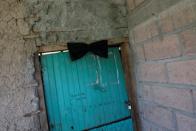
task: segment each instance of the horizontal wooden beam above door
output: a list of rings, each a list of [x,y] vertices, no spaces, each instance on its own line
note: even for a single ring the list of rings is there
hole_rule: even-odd
[[[51,43],[47,45],[44,45],[38,46],[37,50],[38,48],[37,52],[40,53],[52,52],[59,51],[67,50],[68,49],[67,47],[67,43]],[[109,46],[113,46],[122,44],[126,42],[128,42],[128,37],[117,37],[115,38],[107,39],[108,41]]]

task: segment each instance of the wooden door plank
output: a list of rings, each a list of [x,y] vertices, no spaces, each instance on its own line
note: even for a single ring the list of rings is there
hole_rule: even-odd
[[[63,93],[63,97],[65,106],[64,109],[65,114],[65,118],[63,118],[67,121],[64,123],[62,123],[66,125],[66,130],[70,130],[73,125],[74,125],[73,122],[73,118],[71,106],[71,97],[70,90],[72,83],[70,80],[70,73],[69,69],[70,71],[69,65],[68,65],[71,61],[69,57],[69,54],[65,53],[59,53],[63,55],[61,55],[62,60],[60,62],[62,66],[61,67],[61,74],[63,87],[62,86],[63,90],[62,89]]]
[[[66,96],[64,96],[63,89],[63,85],[64,81],[62,76],[62,72],[64,67],[61,66],[63,66],[62,62],[63,64],[63,53],[61,53],[53,55],[53,60],[54,76],[56,85],[56,89],[59,108],[60,120],[62,131],[67,130],[69,129],[67,125],[66,116],[67,118],[65,107],[65,100]]]

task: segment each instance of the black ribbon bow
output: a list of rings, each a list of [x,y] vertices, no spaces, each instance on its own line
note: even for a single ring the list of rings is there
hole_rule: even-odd
[[[94,42],[90,44],[89,44],[77,42],[71,42],[67,44],[68,46],[68,48],[70,55],[72,61],[76,60],[82,57],[88,52],[92,52],[92,53],[101,57],[107,58],[108,56],[108,44],[107,40],[103,40],[101,41]]]

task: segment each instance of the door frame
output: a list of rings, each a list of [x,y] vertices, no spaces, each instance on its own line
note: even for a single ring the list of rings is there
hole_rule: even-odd
[[[133,113],[131,114],[133,121],[135,130],[137,131],[141,131],[140,120],[139,116],[139,112],[137,103],[136,88],[136,82],[134,72],[134,60],[132,48],[130,47],[129,40],[127,37],[124,37],[120,38],[114,38],[108,39],[108,45],[111,46],[119,46],[121,49],[121,56],[123,67],[125,78],[126,83],[126,87],[128,95],[132,109]],[[57,51],[63,51],[68,49],[67,47],[67,43],[52,43],[54,44],[37,46],[37,50],[34,54],[34,60],[35,74],[35,78],[38,83],[38,87],[39,107],[39,117],[41,128],[42,131],[47,131],[49,130],[47,114],[46,109],[44,94],[44,87],[43,83],[41,67],[40,58],[40,53],[54,52]]]

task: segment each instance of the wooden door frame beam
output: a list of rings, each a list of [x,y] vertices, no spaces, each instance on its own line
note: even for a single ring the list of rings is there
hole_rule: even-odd
[[[137,131],[141,131],[141,130],[138,107],[137,105],[136,88],[136,83],[134,75],[133,58],[132,52],[130,50],[129,45],[129,41],[127,37],[123,37],[121,38],[116,38],[108,39],[108,42],[109,46],[115,46],[119,45],[121,48],[122,63],[123,65],[124,73],[126,81],[126,85],[129,98],[133,111],[132,117],[134,122],[134,126],[136,130]],[[62,51],[67,50],[67,43],[51,43],[48,45],[47,45],[38,46],[37,49],[36,53],[34,53],[35,74],[35,79],[37,80],[38,84],[39,105],[40,111],[39,117],[40,117],[41,130],[44,131],[48,131],[49,129],[48,120],[46,110],[45,100],[44,95],[44,91],[42,77],[41,67],[39,54],[42,53],[53,52],[58,51]]]
[[[130,46],[128,38],[121,46],[121,55],[122,61],[124,72],[126,84],[129,100],[132,108],[133,114],[132,114],[134,125],[135,130],[137,131],[141,131],[141,125],[139,116],[139,112],[137,98],[137,90],[135,77],[134,72],[134,60],[133,51],[131,47]]]
[[[67,44],[67,42],[63,43],[51,43],[47,45],[44,45],[38,46],[37,50],[38,48],[37,52],[42,53],[52,52],[59,51],[67,50],[68,49]],[[128,40],[128,39],[127,37],[123,37],[121,38],[114,38],[108,39],[108,44],[109,46],[113,46],[117,45],[125,43],[123,42]]]
[[[35,52],[37,53],[34,53],[34,59],[35,75],[35,79],[38,83],[38,87],[37,89],[39,100],[39,118],[41,131],[49,131],[49,128],[47,115],[45,103],[44,91],[44,87],[42,78],[42,74],[40,61],[39,52]]]

